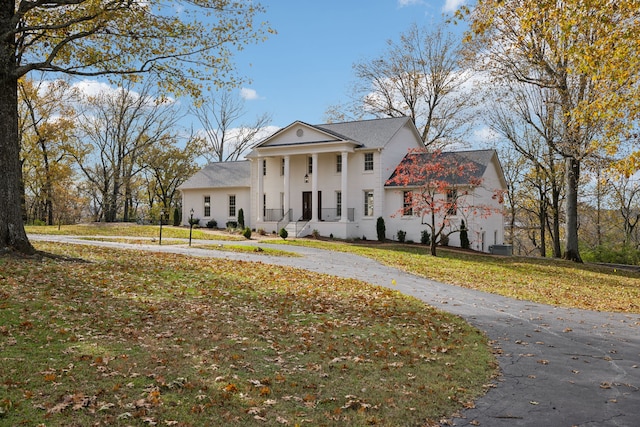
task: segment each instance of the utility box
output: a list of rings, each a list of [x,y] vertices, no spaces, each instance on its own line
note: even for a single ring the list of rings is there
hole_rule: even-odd
[[[489,248],[490,253],[496,255],[502,255],[511,256],[512,254],[512,245],[490,245]]]

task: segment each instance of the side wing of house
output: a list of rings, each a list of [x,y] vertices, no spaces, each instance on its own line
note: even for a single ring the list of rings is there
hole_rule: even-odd
[[[506,190],[506,182],[495,150],[477,150],[473,151],[451,153],[464,163],[471,162],[477,165],[478,176],[481,180],[481,185],[452,184],[450,189],[456,191],[459,198],[459,208],[447,212],[446,218],[442,213],[436,213],[436,224],[445,224],[444,233],[449,233],[449,246],[460,247],[460,239],[459,230],[463,219],[468,230],[468,235],[472,249],[488,253],[491,245],[504,244],[504,217],[502,195]],[[411,207],[409,202],[414,192],[419,191],[420,186],[415,184],[403,186],[390,183],[386,186],[387,204],[385,214],[387,233],[388,238],[396,239],[399,231],[405,232],[407,240],[420,242],[423,231],[431,232],[427,224],[431,218],[419,216]],[[434,194],[436,198],[443,202],[448,198],[445,192]]]
[[[179,187],[182,197],[182,224],[187,226],[193,209],[193,219],[199,219],[199,225],[204,226],[211,221],[216,221],[218,228],[224,228],[228,222],[233,221],[237,222],[239,209],[243,209],[245,219],[245,225],[252,226],[249,220],[251,216],[250,165],[248,161],[235,162],[213,163],[207,165]]]

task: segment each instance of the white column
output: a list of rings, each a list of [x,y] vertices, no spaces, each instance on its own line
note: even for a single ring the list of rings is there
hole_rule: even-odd
[[[284,156],[284,181],[283,185],[284,201],[284,215],[290,210],[290,156]]]
[[[348,199],[348,152],[341,152],[341,192],[342,202],[341,217],[340,222],[348,222],[348,207],[349,207],[347,203]]]
[[[258,157],[257,165],[258,173],[258,196],[257,194],[258,199],[257,208],[258,206],[257,213],[257,222],[262,222],[263,218],[263,205],[264,197],[263,199],[264,189],[263,164],[264,158],[263,157]]]
[[[314,153],[312,156],[312,217],[311,222],[318,222],[318,177],[319,173],[318,162],[318,154]]]

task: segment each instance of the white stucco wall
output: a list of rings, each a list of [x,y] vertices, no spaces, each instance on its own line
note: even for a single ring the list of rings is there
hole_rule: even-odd
[[[213,219],[217,221],[217,228],[224,228],[228,221],[237,221],[237,215],[240,208],[244,209],[245,225],[251,227],[251,222],[250,189],[243,187],[232,187],[234,188],[210,189],[194,189],[182,191],[183,201],[182,221],[183,225],[189,225],[190,210],[193,208],[194,212],[194,218],[200,219],[200,226],[206,226],[207,222]],[[236,195],[236,215],[232,217],[229,216],[229,195]],[[205,216],[205,196],[209,196],[211,201],[211,210],[210,215]]]

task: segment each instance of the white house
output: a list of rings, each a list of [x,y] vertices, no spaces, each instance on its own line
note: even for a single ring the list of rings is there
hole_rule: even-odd
[[[377,239],[376,222],[378,217],[384,217],[388,238],[396,238],[398,230],[406,231],[406,240],[419,241],[424,226],[422,217],[402,214],[404,189],[386,182],[409,151],[423,146],[417,130],[410,118],[389,118],[329,124],[310,125],[298,120],[255,145],[245,161],[209,164],[179,187],[183,197],[183,221],[187,225],[191,209],[203,225],[214,218],[221,228],[229,221],[237,221],[238,209],[243,208],[246,226],[271,233],[286,227],[290,236],[310,235],[315,229],[321,235],[345,239],[358,238]],[[496,190],[506,191],[506,185],[495,150],[466,151],[466,157],[478,164],[484,184],[469,192],[474,201],[495,207],[489,215],[465,219],[472,248],[487,252],[490,245],[504,244],[502,200],[492,196]],[[453,246],[459,245],[458,233],[453,233],[448,242]],[[462,218],[452,217],[450,227],[456,228]]]

